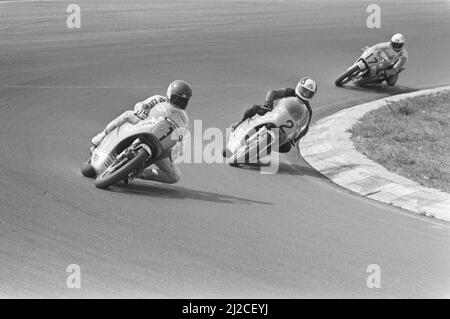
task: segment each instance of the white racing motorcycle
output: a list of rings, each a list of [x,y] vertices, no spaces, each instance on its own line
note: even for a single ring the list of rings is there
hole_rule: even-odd
[[[391,62],[382,56],[381,52],[370,47],[362,48],[363,53],[350,68],[349,68],[335,80],[335,86],[341,87],[351,81],[355,82],[356,84],[361,80],[370,80],[365,83],[379,83],[383,82],[386,78],[385,73],[382,71],[392,66]],[[371,76],[371,74],[375,74],[375,76]],[[403,70],[402,68],[400,72]]]
[[[299,128],[303,129],[302,125],[307,122],[307,112],[305,106],[300,103],[295,97],[289,97],[278,100],[272,111],[268,112],[262,116],[256,115],[243,122],[231,132],[225,148],[223,152],[223,155],[231,166],[238,166],[241,164],[267,164],[264,159],[268,157],[272,151],[278,151],[278,147],[294,137]]]
[[[84,176],[93,178],[97,177],[94,183],[97,188],[105,189],[114,184],[121,181],[128,183],[128,178],[136,176],[146,168],[168,154],[173,146],[182,138],[181,131],[176,123],[168,117],[156,119],[150,117],[135,124],[126,123],[110,132],[92,152],[91,156],[82,164],[81,171]]]

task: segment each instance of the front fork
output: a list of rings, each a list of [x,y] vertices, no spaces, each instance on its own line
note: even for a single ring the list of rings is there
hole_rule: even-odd
[[[117,156],[117,159],[119,159],[130,154],[130,152],[134,152],[139,150],[141,148],[145,149],[149,155],[150,156],[152,156],[152,152],[149,146],[146,144],[142,142],[141,142],[139,138],[135,139],[132,144],[123,151]]]
[[[362,79],[369,81],[375,81],[379,80],[384,79],[384,73],[380,72],[377,72],[377,70],[376,66],[369,66],[361,60],[360,60],[356,63],[362,72],[352,80],[356,82],[363,80]]]
[[[125,158],[129,158],[132,154],[137,152],[141,148],[145,150],[149,155],[149,161],[152,157],[152,152],[150,148],[147,144],[143,143],[137,138],[131,145],[119,154],[116,158],[116,162],[118,162],[124,159]],[[128,183],[129,179],[133,178],[141,172],[140,168],[139,170],[130,173],[126,183]],[[144,168],[148,165],[146,164],[145,163]]]
[[[371,70],[363,60],[358,60],[356,64],[361,71],[364,71],[357,77],[361,77],[365,75],[369,72],[371,71]]]

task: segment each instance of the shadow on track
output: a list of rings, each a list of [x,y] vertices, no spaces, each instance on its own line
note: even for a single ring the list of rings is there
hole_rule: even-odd
[[[280,163],[278,174],[287,175],[304,176],[308,176],[325,179],[325,177],[312,168],[306,165],[304,166],[296,164],[294,164]]]
[[[312,168],[306,165],[304,166],[296,164],[292,164],[281,162],[280,161],[278,170],[276,174],[284,175],[303,176],[310,176],[320,178],[326,178]],[[247,164],[240,167],[236,169],[241,169],[255,171],[259,172],[261,168],[259,165],[255,164],[256,165]]]
[[[419,89],[402,86],[397,86],[391,87],[386,85],[378,84],[365,84],[367,85],[359,86],[345,86],[341,88],[352,90],[361,91],[371,93],[386,94],[390,95],[394,95],[413,92],[419,90]]]
[[[157,198],[180,199],[189,199],[212,202],[230,204],[241,204],[248,205],[252,204],[273,205],[273,203],[248,199],[240,197],[217,193],[197,190],[186,188],[181,186],[167,185],[162,185],[158,183],[146,182],[142,182],[136,179],[133,184],[125,185],[120,185],[120,187],[110,187],[109,190],[114,192],[145,195]]]

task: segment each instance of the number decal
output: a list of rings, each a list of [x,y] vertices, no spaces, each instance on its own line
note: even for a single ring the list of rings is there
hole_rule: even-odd
[[[366,59],[367,62],[370,63],[376,63],[378,61],[376,57],[375,57],[373,53],[371,53]]]
[[[282,125],[279,126],[279,128],[284,135],[285,131],[284,128],[288,128],[289,129],[293,127],[294,125],[293,121],[292,120],[288,120],[287,122],[287,126],[286,124]]]

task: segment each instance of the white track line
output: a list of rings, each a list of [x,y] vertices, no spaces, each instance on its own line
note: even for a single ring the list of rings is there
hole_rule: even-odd
[[[126,89],[149,88],[157,88],[166,87],[166,84],[159,85],[125,86],[52,86],[30,85],[18,85],[0,84],[0,87],[7,88],[19,88],[42,89]],[[192,85],[195,87],[202,87],[206,88],[211,87],[247,87],[254,86],[254,84],[233,84],[213,85],[201,84],[199,85]]]
[[[0,4],[17,3],[21,3],[38,2],[56,2],[59,0],[10,0],[6,1],[0,0]]]

